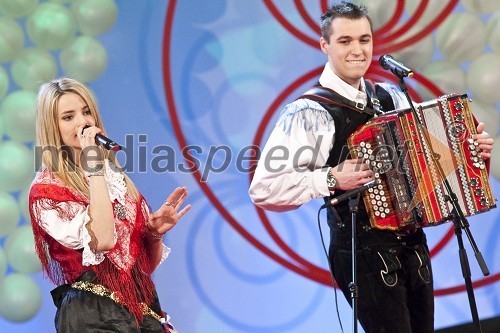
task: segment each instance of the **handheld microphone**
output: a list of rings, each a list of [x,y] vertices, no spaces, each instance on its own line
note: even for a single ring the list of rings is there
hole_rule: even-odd
[[[363,192],[368,189],[380,184],[381,183],[379,179],[375,179],[375,180],[369,182],[359,187],[352,190],[346,192],[330,200],[330,202],[325,204],[321,206],[321,208],[325,208],[328,206],[334,206],[341,202],[346,200],[351,197],[358,195],[358,194]]]
[[[112,140],[103,135],[99,134],[96,134],[95,139],[96,144],[100,145],[101,146],[108,150],[118,151],[122,149],[122,147],[118,144]],[[82,133],[83,135],[83,130],[90,127],[91,126],[87,125],[82,129]]]
[[[390,55],[384,54],[386,55],[382,55],[379,59],[379,63],[382,67],[382,68],[386,70],[390,70],[393,74],[399,77],[409,77],[413,75],[413,71],[404,65],[400,63],[393,59],[394,58]]]

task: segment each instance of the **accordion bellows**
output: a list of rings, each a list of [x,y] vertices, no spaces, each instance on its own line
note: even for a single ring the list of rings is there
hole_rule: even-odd
[[[349,150],[352,158],[361,158],[368,164],[381,184],[362,193],[372,228],[401,230],[438,225],[444,222],[453,220],[455,216],[449,198],[449,192],[442,179],[446,178],[465,217],[488,211],[496,207],[485,164],[479,154],[478,144],[473,138],[477,131],[467,95],[451,94],[416,105],[416,114],[410,109],[392,111],[371,120],[356,130],[348,140]]]

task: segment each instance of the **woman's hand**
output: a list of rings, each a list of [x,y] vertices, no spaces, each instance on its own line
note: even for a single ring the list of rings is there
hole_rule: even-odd
[[[82,150],[80,160],[80,164],[82,168],[86,171],[92,170],[96,168],[102,168],[104,156],[102,148],[97,145],[95,140],[96,135],[102,133],[101,129],[95,126],[88,126],[85,124],[78,126],[77,129],[78,133],[82,133],[79,135],[80,145]]]
[[[485,125],[486,124],[482,123],[482,122],[478,124],[477,128],[477,132],[478,134],[473,138],[477,140],[477,141],[481,150],[480,156],[484,159],[487,159],[491,157],[491,152],[493,147],[494,141],[486,131],[484,131]]]
[[[188,194],[188,191],[186,187],[178,187],[170,194],[164,204],[155,212],[150,215],[146,226],[154,237],[159,238],[176,225],[179,220],[186,212],[190,210],[191,206],[190,204],[180,210],[179,210],[183,204]]]

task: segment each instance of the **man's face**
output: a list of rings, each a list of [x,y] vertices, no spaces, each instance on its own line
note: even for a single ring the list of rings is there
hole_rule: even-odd
[[[359,19],[354,20],[343,18],[336,18],[331,23],[332,31],[329,42],[322,38],[320,40],[320,45],[323,52],[327,55],[330,66],[334,73],[346,82],[356,88],[359,88],[360,79],[364,76],[370,65],[372,59],[373,49],[373,44],[372,35],[368,19],[363,17]]]

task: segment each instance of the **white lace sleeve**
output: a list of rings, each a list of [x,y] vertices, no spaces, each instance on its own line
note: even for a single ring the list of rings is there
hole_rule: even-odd
[[[171,251],[171,248],[170,248],[163,243],[162,246],[162,256],[160,262],[159,261],[158,266],[164,262],[167,258],[169,255]]]
[[[41,211],[40,221],[44,221],[42,226],[48,234],[62,245],[71,249],[79,250],[83,248],[83,265],[89,265],[98,264],[104,260],[105,251],[101,252],[92,250],[89,245],[91,238],[86,226],[90,220],[88,213],[88,207],[82,204],[74,202],[62,202],[57,205],[60,210],[73,213],[71,218],[67,219],[60,216],[56,209],[46,210]]]

